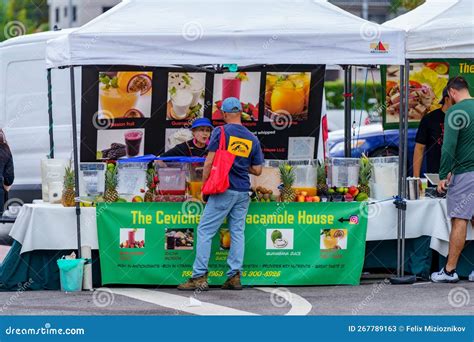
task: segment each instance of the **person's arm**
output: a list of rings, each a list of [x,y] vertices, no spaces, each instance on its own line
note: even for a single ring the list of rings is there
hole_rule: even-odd
[[[416,143],[414,150],[413,161],[413,177],[420,177],[421,169],[423,161],[423,157],[425,148],[425,144]]]
[[[219,143],[220,135],[220,129],[215,129],[212,133],[210,139],[210,141],[208,147],[208,154],[207,154],[203,169],[203,183],[205,183],[209,177],[211,170],[213,161],[215,156],[215,152],[217,151]]]
[[[213,160],[214,160],[215,152],[209,152],[206,158],[203,169],[203,183],[205,183],[209,177],[211,171]]]
[[[439,176],[441,180],[446,180],[449,173],[453,170],[455,162],[455,155],[459,133],[459,129],[455,127],[452,127],[453,125],[448,118],[450,114],[449,110],[445,118],[444,129],[444,133],[442,149],[442,153],[440,167]]]
[[[262,166],[264,161],[263,154],[259,141],[256,145],[255,143],[254,149],[252,152],[251,161],[251,165],[249,168],[249,173],[254,175],[257,176],[261,175],[263,167]]]
[[[187,150],[184,148],[183,147],[183,143],[182,143],[175,146],[169,150],[160,155],[162,157],[175,157],[188,156]]]
[[[414,151],[413,162],[413,177],[420,177],[421,169],[423,161],[424,153],[425,148],[429,141],[429,123],[428,119],[430,114],[426,115],[428,116],[423,117],[419,124],[416,135],[415,140],[416,143]]]
[[[249,173],[254,175],[256,176],[260,176],[262,172],[263,167],[261,166],[263,165],[253,165],[249,167]]]

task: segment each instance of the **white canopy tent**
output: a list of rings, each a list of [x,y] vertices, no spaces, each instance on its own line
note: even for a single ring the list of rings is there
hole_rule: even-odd
[[[49,41],[47,51],[47,63],[50,68],[79,65],[105,65],[109,64],[158,66],[169,65],[193,65],[234,63],[240,65],[267,64],[404,64],[404,34],[402,30],[389,28],[361,19],[323,0],[246,0],[234,1],[204,0],[200,1],[186,0],[125,0],[114,8],[65,36]]]
[[[474,58],[474,0],[426,0],[425,3],[411,11],[392,20],[385,22],[382,26],[388,28],[396,28],[405,30],[406,34],[405,41],[405,75],[400,78],[405,80],[401,95],[402,107],[400,118],[400,150],[403,149],[400,154],[400,163],[401,167],[399,191],[404,198],[406,193],[407,155],[408,105],[410,61],[418,59],[435,59]],[[404,251],[405,229],[405,214],[403,210],[402,217],[399,216],[399,235],[398,258],[402,277],[404,274]]]
[[[398,28],[406,31],[406,59],[412,59],[435,58],[445,59],[450,58],[474,58],[474,1],[470,0],[427,0],[424,4],[409,12],[385,23],[381,26],[388,28]]]
[[[345,90],[346,124],[346,153],[350,154],[351,149],[350,132],[350,96],[351,90],[350,65],[401,65],[405,63],[405,32],[400,29],[389,28],[361,19],[323,0],[283,0],[279,1],[265,0],[123,0],[120,4],[87,24],[59,38],[48,41],[46,53],[47,68],[70,67],[72,121],[74,141],[74,167],[76,174],[76,196],[78,196],[78,151],[77,142],[74,67],[87,65],[184,66],[235,64],[239,66],[275,64],[337,64],[345,66],[346,74]],[[80,247],[80,206],[76,203],[78,234],[78,244]]]

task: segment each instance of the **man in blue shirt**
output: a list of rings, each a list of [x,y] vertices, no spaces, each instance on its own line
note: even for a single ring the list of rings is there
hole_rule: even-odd
[[[258,138],[242,125],[241,120],[242,107],[240,101],[236,98],[231,97],[223,100],[222,107],[223,117],[226,124],[224,126],[227,150],[236,156],[229,174],[229,189],[224,194],[210,195],[197,230],[196,258],[193,267],[193,275],[188,281],[178,286],[178,290],[199,290],[204,291],[208,290],[207,273],[212,241],[227,216],[231,239],[231,243],[227,262],[229,266],[228,277],[222,289],[241,290],[240,274],[243,263],[245,243],[244,239],[245,221],[250,200],[249,196],[250,182],[249,174],[260,175],[262,171],[263,155]],[[208,179],[215,153],[219,145],[221,129],[215,129],[212,134],[208,148],[209,152],[204,165],[203,182]]]

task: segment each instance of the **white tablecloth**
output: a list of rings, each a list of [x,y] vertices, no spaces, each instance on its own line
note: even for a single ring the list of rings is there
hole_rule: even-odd
[[[22,244],[21,253],[36,250],[54,250],[77,249],[76,219],[75,208],[65,208],[60,205],[39,204],[25,204],[22,208],[15,223],[12,228],[10,234],[14,239]],[[445,256],[447,255],[450,227],[446,211],[446,201],[442,199],[428,199],[415,201],[407,201],[406,226],[406,238],[416,238],[422,236],[431,236],[431,247]],[[366,241],[392,240],[397,238],[397,210],[391,200],[369,205],[369,217]],[[98,245],[95,208],[81,208],[81,239],[82,245],[98,250]],[[468,239],[473,240],[472,229],[468,229]]]

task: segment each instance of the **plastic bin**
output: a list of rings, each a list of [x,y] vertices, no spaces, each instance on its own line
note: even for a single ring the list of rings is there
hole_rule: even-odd
[[[61,290],[65,292],[76,292],[82,290],[83,275],[84,265],[87,259],[80,258],[78,259],[61,259],[57,260],[58,268],[59,266],[60,276]]]
[[[359,158],[329,158],[328,163],[328,186],[331,187],[335,186],[338,187],[344,187],[357,186],[359,179],[359,168],[360,170]]]
[[[317,160],[301,160],[299,161],[288,161],[288,164],[294,167],[295,175],[295,181],[293,187],[296,191],[302,191],[306,192],[308,196],[316,196],[317,172]]]
[[[201,192],[203,183],[202,181],[203,171],[203,167],[204,163],[192,163],[189,168],[190,170],[189,174],[188,193],[194,198],[198,200],[201,200],[202,196],[201,197]]]
[[[160,195],[185,195],[186,189],[186,180],[189,173],[189,166],[187,163],[167,162],[160,161],[155,164],[157,173],[159,180],[158,190]]]
[[[395,155],[390,157],[382,157],[370,158],[372,165],[372,176],[370,182],[371,194],[371,198],[378,200],[384,200],[398,194],[398,178],[399,158]]]

